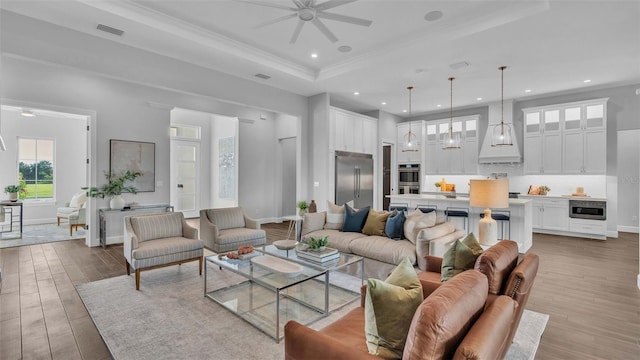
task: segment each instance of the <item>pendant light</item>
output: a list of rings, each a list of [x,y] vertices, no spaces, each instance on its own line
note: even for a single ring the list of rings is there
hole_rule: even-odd
[[[499,125],[495,125],[493,129],[492,138],[492,145],[490,145],[494,147],[507,146],[513,146],[511,135],[512,133],[510,124],[504,124],[504,71],[506,68],[506,66],[500,66],[498,69],[502,72],[501,79],[501,121]]]
[[[411,122],[409,122],[409,132],[405,136],[405,140],[402,152],[414,152],[418,151],[418,146],[416,142],[417,138],[415,133],[412,132]],[[408,86],[407,88],[409,91],[409,115],[411,115],[411,97],[413,86]]]
[[[449,131],[446,135],[443,140],[442,149],[446,150],[457,149],[461,149],[461,142],[460,133],[453,133],[453,106],[452,102],[453,96],[453,83],[454,77],[447,78],[450,82],[450,118]]]

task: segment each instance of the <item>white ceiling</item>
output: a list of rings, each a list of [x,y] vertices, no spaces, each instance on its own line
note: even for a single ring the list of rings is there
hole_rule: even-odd
[[[330,8],[327,12],[372,20],[372,26],[366,27],[325,19],[321,20],[339,40],[332,44],[312,23],[305,23],[295,45],[288,43],[298,21],[296,17],[256,29],[256,25],[293,13],[289,10],[268,7],[246,2],[226,0],[44,1],[4,0],[0,6],[4,9],[80,31],[308,96],[328,91],[340,103],[350,103],[353,110],[381,109],[400,115],[408,108],[407,86],[413,85],[412,114],[445,109],[450,106],[449,77],[453,75],[453,107],[469,106],[500,100],[500,65],[505,65],[505,99],[518,99],[563,91],[640,82],[640,1],[541,1],[533,0],[485,1],[481,0],[437,1],[361,0]],[[124,30],[124,35],[120,37],[96,30],[98,23]],[[425,21],[425,14],[439,10],[443,16],[437,21]],[[292,1],[272,0],[263,2],[290,8],[295,6]],[[453,70],[450,65],[467,61],[469,66]],[[260,73],[272,76],[269,80],[258,79],[254,75]],[[351,52],[340,52],[340,46],[351,46]],[[319,55],[315,60],[310,55],[314,52]]]

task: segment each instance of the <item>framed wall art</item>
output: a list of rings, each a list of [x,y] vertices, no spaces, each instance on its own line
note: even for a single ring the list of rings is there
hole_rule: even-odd
[[[155,143],[110,139],[110,170],[112,174],[119,174],[128,170],[142,172],[141,176],[132,181],[132,185],[138,189],[138,192],[155,192]]]

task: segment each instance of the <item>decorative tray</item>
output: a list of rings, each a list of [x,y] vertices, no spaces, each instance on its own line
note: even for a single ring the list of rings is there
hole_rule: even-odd
[[[304,269],[301,265],[294,263],[278,258],[270,256],[259,256],[251,259],[251,262],[255,265],[262,267],[275,273],[289,277],[294,277],[302,273]]]

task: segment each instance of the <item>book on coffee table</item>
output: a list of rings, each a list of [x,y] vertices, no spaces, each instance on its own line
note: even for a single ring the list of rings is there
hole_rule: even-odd
[[[340,257],[340,255],[337,249],[330,248],[326,248],[321,251],[316,251],[307,249],[301,250],[303,249],[296,249],[297,256],[301,258],[318,262],[325,262],[330,261],[336,259]]]

